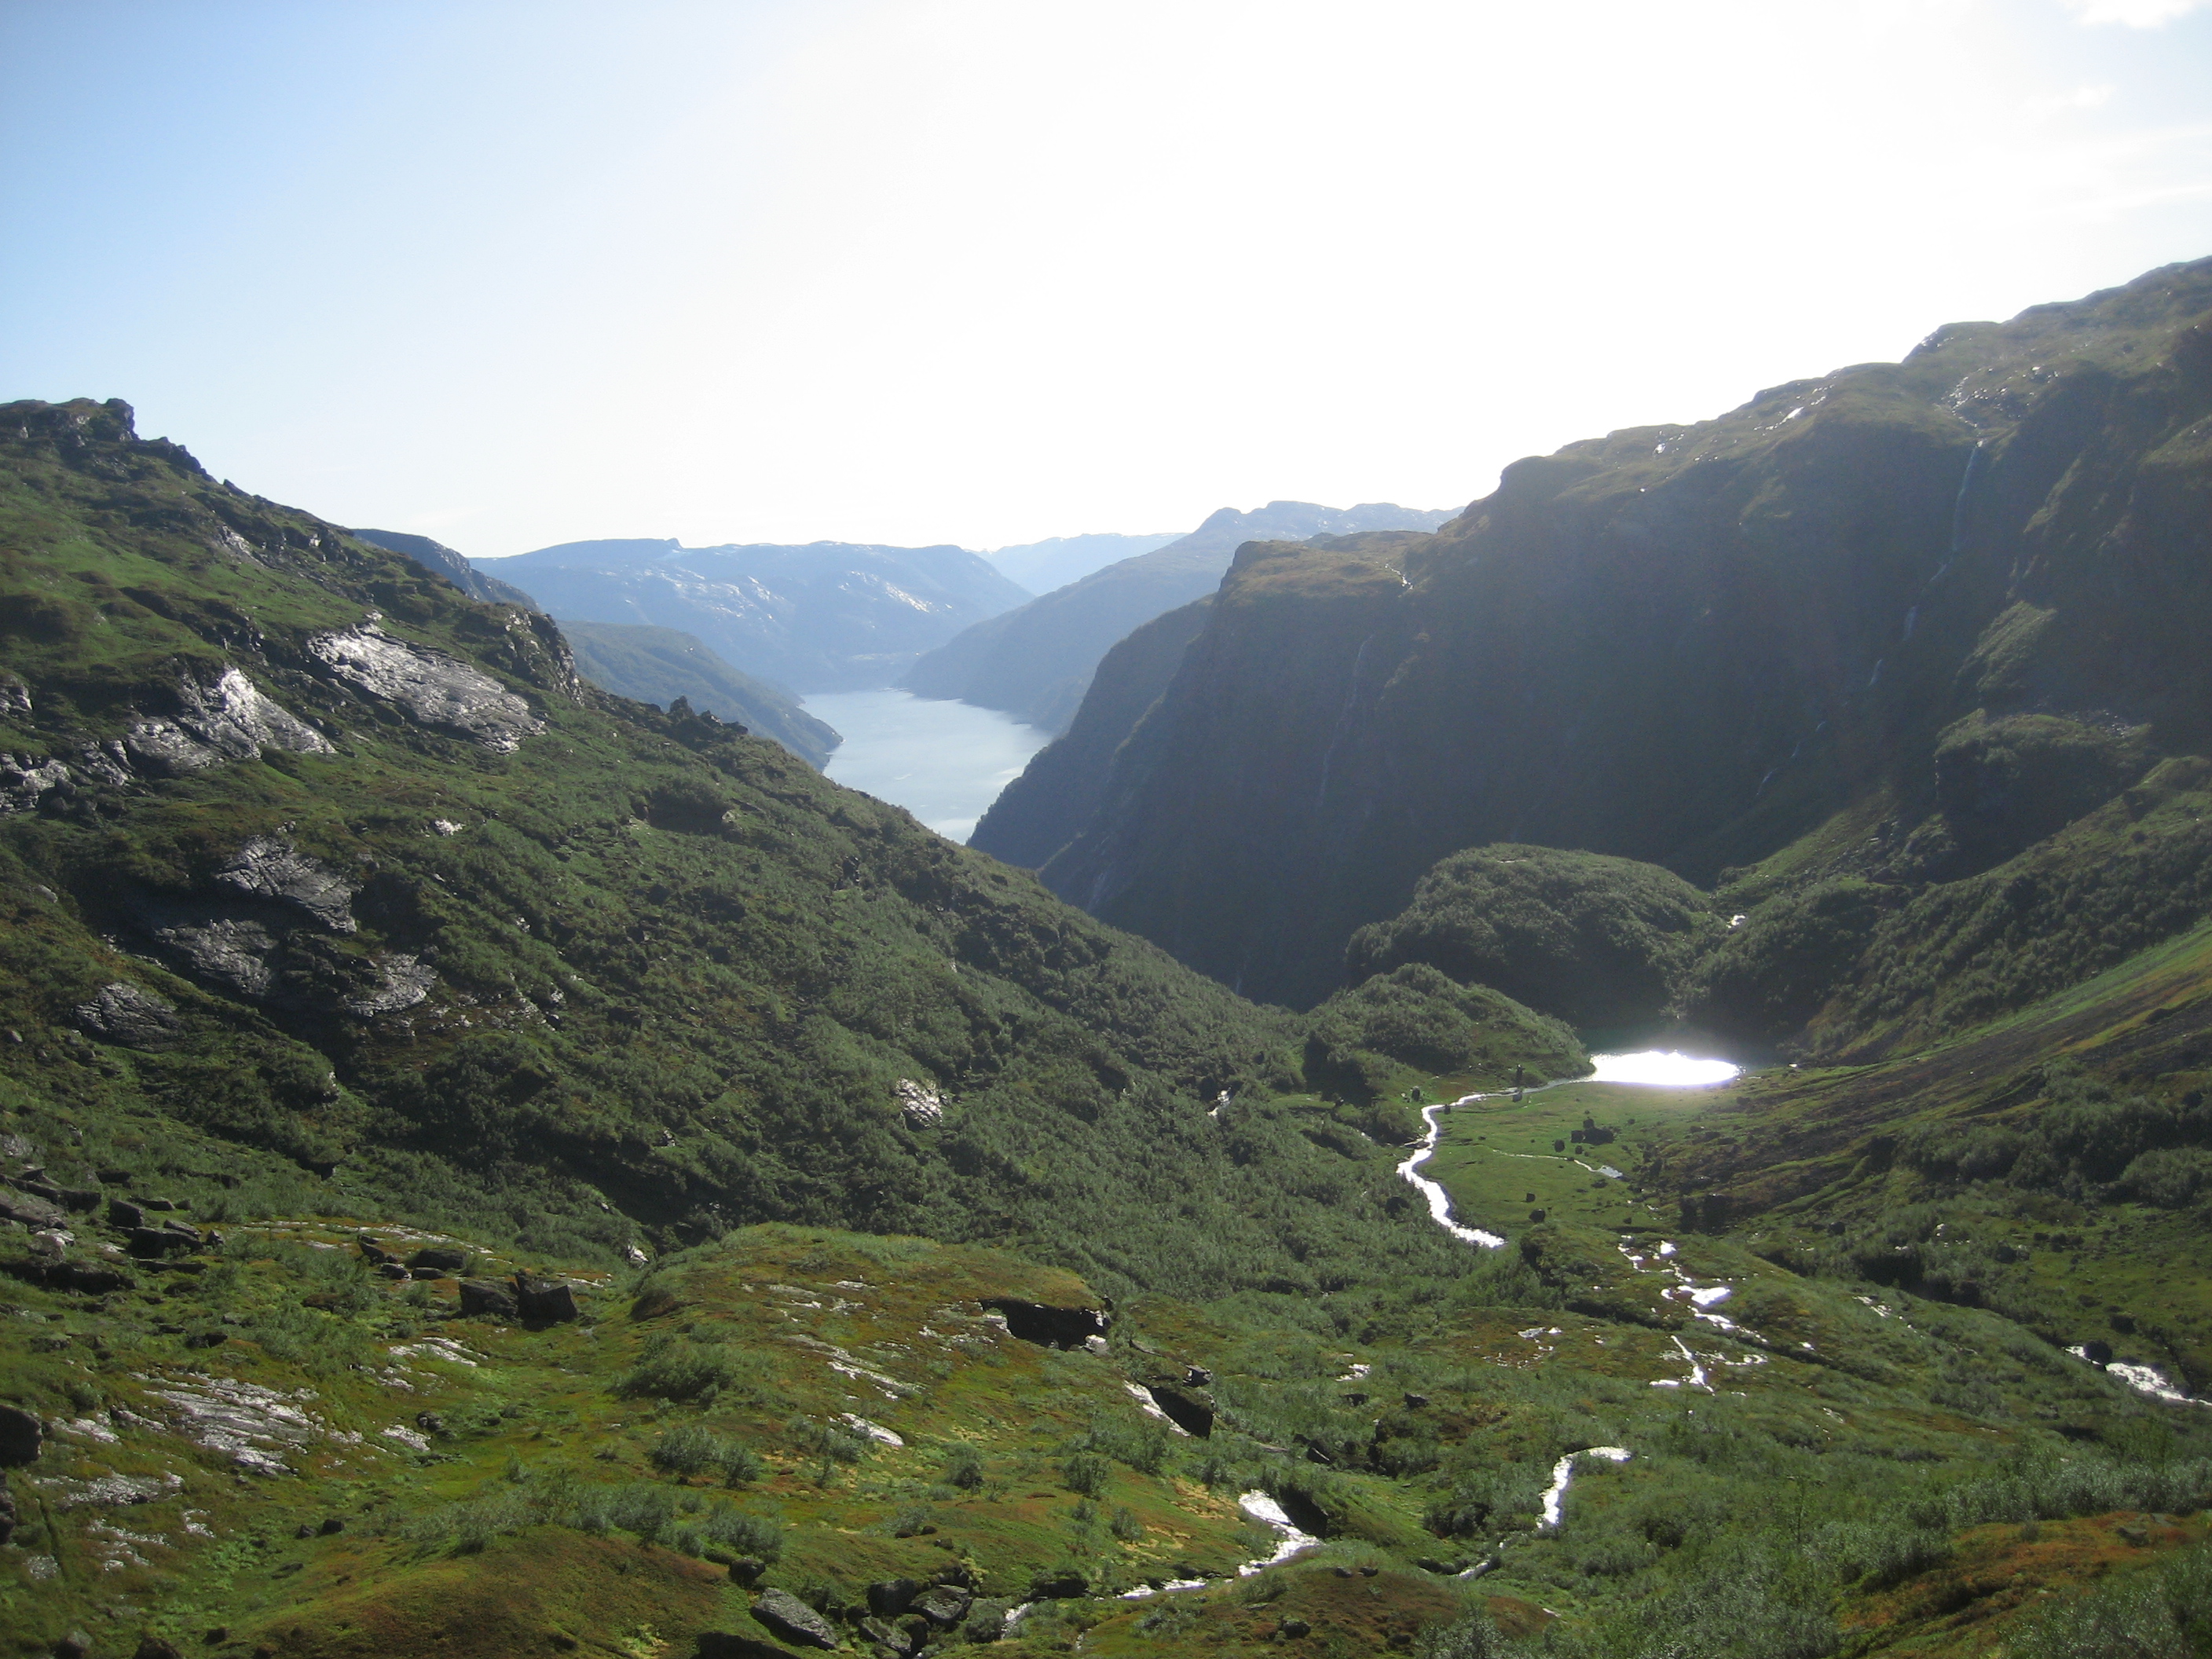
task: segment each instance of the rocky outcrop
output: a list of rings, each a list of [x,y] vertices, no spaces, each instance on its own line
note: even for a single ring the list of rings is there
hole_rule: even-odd
[[[281,837],[262,836],[250,839],[215,872],[214,880],[220,884],[249,896],[292,907],[324,928],[335,933],[350,933],[357,930],[349,906],[355,890],[334,872]]]
[[[453,732],[496,752],[510,752],[544,726],[525,701],[489,675],[452,656],[386,635],[374,617],[356,629],[313,635],[306,643],[306,650],[338,679],[368,695],[396,706],[421,724]]]
[[[264,748],[301,753],[329,752],[331,744],[310,726],[265,696],[237,667],[227,666],[211,674],[182,678],[177,690],[177,709],[168,716],[152,716],[133,723],[122,740],[137,769],[155,776],[173,776],[199,770],[221,763],[254,757]]]
[[[183,1027],[173,1004],[142,988],[120,981],[106,984],[90,1000],[72,1010],[78,1027],[91,1035],[128,1047],[155,1053],[173,1047],[182,1039]]]
[[[514,605],[534,611],[541,608],[526,591],[481,572],[460,552],[425,536],[374,529],[352,528],[347,533],[372,544],[402,555],[424,568],[445,577],[474,599],[485,603]]]
[[[172,709],[139,715],[118,736],[78,748],[70,760],[0,752],[0,813],[34,811],[52,795],[75,787],[122,788],[149,780],[188,775],[222,763],[255,757],[265,749],[297,753],[328,752],[331,746],[318,732],[265,695],[238,668],[228,666],[183,676],[175,689]],[[23,691],[21,713],[29,713],[29,693]]]
[[[1010,1297],[985,1297],[981,1302],[985,1310],[1003,1318],[1011,1334],[1020,1340],[1041,1346],[1068,1349],[1085,1347],[1092,1339],[1103,1339],[1108,1328],[1108,1316],[1098,1309],[1055,1306]]]
[[[940,1093],[912,1079],[901,1079],[896,1085],[896,1091],[906,1126],[913,1129],[933,1128],[942,1123],[945,1114],[945,1103]]]

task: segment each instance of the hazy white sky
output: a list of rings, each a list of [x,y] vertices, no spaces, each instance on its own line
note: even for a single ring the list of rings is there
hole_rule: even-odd
[[[1455,507],[1492,488],[1501,464],[1609,428],[1712,415],[1767,384],[1902,352],[1937,324],[2072,296],[2212,250],[2212,9],[2188,0],[714,0],[714,3],[537,0],[0,0],[0,397],[123,396],[223,477],[337,520],[428,533],[481,557],[589,536],[1001,544],[1096,530],[1174,530],[1274,497]]]

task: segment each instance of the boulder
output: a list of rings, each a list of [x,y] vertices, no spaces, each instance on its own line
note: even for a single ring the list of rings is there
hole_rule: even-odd
[[[459,1305],[462,1316],[486,1316],[511,1320],[516,1316],[517,1304],[506,1286],[496,1281],[465,1279],[459,1283]]]
[[[874,1582],[867,1587],[866,1598],[872,1613],[883,1620],[895,1619],[908,1611],[921,1588],[915,1580],[902,1577]]]
[[[1195,1437],[1208,1437],[1216,1415],[1211,1400],[1196,1390],[1155,1382],[1147,1390],[1157,1405],[1171,1422]]]
[[[880,1618],[871,1616],[861,1620],[859,1627],[861,1634],[902,1659],[915,1651],[912,1641],[906,1632]]]
[[[15,1189],[0,1188],[0,1220],[17,1221],[34,1231],[66,1226],[68,1218],[64,1211],[51,1200]]]
[[[465,1269],[469,1263],[470,1253],[463,1249],[448,1247],[425,1247],[416,1250],[409,1257],[405,1265],[417,1276],[435,1277],[455,1275]]]
[[[517,1274],[514,1280],[520,1318],[532,1323],[565,1322],[578,1320],[580,1314],[572,1287],[565,1282]]]
[[[1089,1583],[1084,1573],[1073,1569],[1063,1569],[1054,1572],[1041,1573],[1033,1577],[1030,1589],[1030,1599],[1036,1600],[1081,1598],[1089,1593]]]
[[[0,1466],[18,1466],[33,1462],[40,1456],[45,1431],[42,1421],[36,1414],[15,1406],[0,1406]]]
[[[137,1227],[131,1230],[125,1248],[131,1256],[143,1260],[157,1260],[167,1256],[188,1253],[197,1248],[199,1241],[196,1231],[190,1232],[166,1224],[159,1227]]]
[[[133,1659],[184,1659],[183,1652],[176,1644],[160,1636],[150,1633],[142,1638],[135,1649]]]
[[[969,1590],[957,1585],[944,1584],[934,1587],[915,1599],[912,1609],[943,1629],[959,1624],[966,1616],[975,1598]]]
[[[787,1591],[775,1588],[762,1593],[752,1609],[753,1617],[784,1642],[824,1650],[833,1650],[839,1644],[835,1629],[823,1615]]]

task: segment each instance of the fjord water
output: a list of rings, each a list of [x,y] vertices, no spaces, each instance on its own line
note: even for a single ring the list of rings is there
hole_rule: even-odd
[[[906,690],[884,690],[809,695],[803,707],[844,735],[823,770],[831,780],[907,809],[931,829],[955,841],[965,842],[987,807],[1051,735],[1001,713],[953,701],[921,698]]]

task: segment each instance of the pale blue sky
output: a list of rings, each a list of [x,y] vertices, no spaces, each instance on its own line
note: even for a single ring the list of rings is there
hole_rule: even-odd
[[[1704,3],[1249,0],[817,0],[579,5],[552,0],[0,0],[0,397],[124,396],[222,476],[337,520],[428,532],[481,556],[592,536],[1002,543],[1090,531],[1192,526],[1213,507],[1282,496],[1454,507],[1490,489],[1503,462],[1614,427],[1717,413],[1765,384],[1903,351],[1936,324],[2072,296],[2212,249],[2212,11],[2172,0],[1746,0]]]

